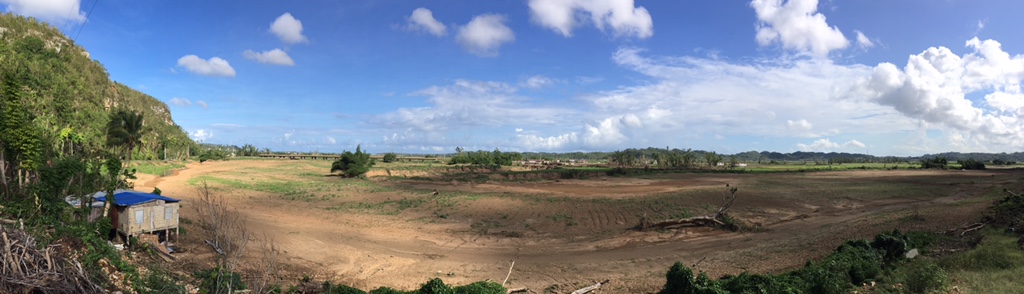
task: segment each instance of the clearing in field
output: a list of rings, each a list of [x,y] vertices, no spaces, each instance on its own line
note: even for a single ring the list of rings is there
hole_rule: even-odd
[[[536,291],[572,289],[608,279],[611,292],[651,292],[662,288],[666,269],[676,261],[694,265],[714,277],[743,272],[777,272],[802,266],[806,260],[821,257],[849,238],[866,238],[891,229],[940,231],[977,220],[986,206],[1005,188],[1022,190],[1020,170],[962,171],[896,170],[867,170],[761,173],[705,173],[671,172],[609,177],[598,172],[586,173],[583,179],[550,179],[542,173],[525,173],[514,176],[476,172],[460,173],[453,168],[403,164],[378,164],[369,180],[339,178],[329,175],[330,161],[234,160],[191,164],[168,177],[140,177],[135,189],[144,190],[157,186],[168,196],[183,199],[183,218],[196,218],[188,203],[196,198],[196,185],[204,181],[244,216],[251,231],[271,237],[280,248],[285,268],[293,275],[284,281],[295,281],[305,274],[368,289],[384,286],[410,290],[430,278],[441,277],[449,284],[463,284],[482,280],[503,281],[512,259],[516,263],[508,287],[528,287]],[[631,229],[643,219],[665,219],[711,214],[725,202],[726,183],[740,190],[729,214],[745,227],[738,232],[693,228],[641,232]],[[207,265],[213,253],[196,233],[182,237],[185,264]]]

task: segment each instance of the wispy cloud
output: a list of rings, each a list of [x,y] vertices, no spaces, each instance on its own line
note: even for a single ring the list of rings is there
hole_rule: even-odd
[[[259,52],[255,52],[251,50],[247,50],[243,52],[243,56],[248,59],[255,60],[260,63],[276,65],[289,66],[294,66],[295,64],[291,57],[284,51],[280,49],[272,49],[274,50]]]

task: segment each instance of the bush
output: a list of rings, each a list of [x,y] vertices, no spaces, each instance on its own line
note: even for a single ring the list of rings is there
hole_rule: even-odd
[[[494,282],[489,282],[481,281],[462,286],[454,287],[454,292],[458,294],[504,294],[508,291],[501,285]]]
[[[204,294],[231,294],[237,290],[242,290],[246,289],[246,285],[242,282],[241,277],[238,273],[231,272],[222,268],[218,267],[209,270],[196,272],[194,275],[200,279],[199,293]]]
[[[410,292],[396,290],[388,287],[380,287],[378,288],[370,291],[369,294],[406,294]]]
[[[384,154],[382,160],[385,164],[386,163],[396,162],[398,158],[396,153],[388,153]]]
[[[344,152],[339,159],[332,164],[331,173],[340,171],[344,177],[360,177],[366,174],[375,163],[368,153],[363,153],[358,145],[355,153],[347,151]]]
[[[968,159],[966,160],[960,161],[961,167],[962,169],[969,170],[982,170],[986,169],[985,163],[984,162],[972,159]]]
[[[894,230],[893,232],[876,235],[874,239],[870,244],[871,247],[882,252],[885,263],[890,263],[902,259],[911,248],[909,248],[907,235],[903,234],[898,230]]]
[[[903,284],[908,292],[913,293],[930,293],[944,288],[948,280],[948,277],[944,270],[932,261],[919,259],[894,271],[891,278],[893,284],[898,283]]]
[[[443,281],[439,278],[435,278],[422,285],[420,289],[415,292],[417,294],[455,294],[455,291],[449,286],[443,283]]]
[[[937,158],[925,159],[921,159],[921,167],[924,169],[946,169],[948,164],[947,158],[941,157],[935,157]]]
[[[324,282],[322,286],[323,290],[325,294],[368,294],[365,291],[342,284],[334,285],[330,282]]]

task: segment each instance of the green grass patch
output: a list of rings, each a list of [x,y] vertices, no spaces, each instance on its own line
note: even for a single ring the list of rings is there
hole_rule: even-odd
[[[148,161],[133,161],[130,168],[134,168],[137,173],[147,174],[159,176],[163,176],[170,175],[174,169],[180,169],[185,167],[184,163],[176,162]]]

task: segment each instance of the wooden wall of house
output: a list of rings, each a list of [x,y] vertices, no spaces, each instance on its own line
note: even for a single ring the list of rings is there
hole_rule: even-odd
[[[120,213],[119,230],[130,235],[134,235],[146,232],[151,232],[177,228],[179,224],[179,212],[180,206],[178,202],[170,203],[166,203],[160,200],[150,202],[128,207]]]

